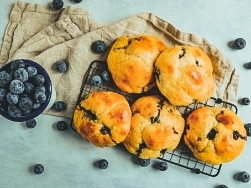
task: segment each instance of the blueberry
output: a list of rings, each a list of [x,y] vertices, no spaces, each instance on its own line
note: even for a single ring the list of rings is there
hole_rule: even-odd
[[[227,188],[229,187],[223,184],[220,185],[216,186],[216,188]]]
[[[13,92],[8,92],[6,96],[6,99],[9,104],[14,105],[18,103],[19,101],[19,95],[15,94],[11,93]]]
[[[111,80],[111,76],[109,72],[106,70],[101,73],[101,77],[104,81],[108,81],[107,82]]]
[[[38,109],[41,105],[42,104],[38,102],[34,102],[33,105],[33,109]]]
[[[108,166],[108,161],[106,159],[102,159],[98,161],[98,167],[101,169],[106,169]]]
[[[22,112],[17,106],[13,105],[9,105],[8,108],[8,114],[12,117],[21,117],[22,116]]]
[[[33,85],[39,86],[43,85],[45,83],[45,79],[43,75],[39,74],[37,74],[34,78],[33,83],[35,84]]]
[[[31,120],[27,120],[26,123],[26,127],[29,128],[34,128],[35,127],[37,123],[35,119],[29,119]]]
[[[240,100],[240,104],[245,105],[249,105],[250,103],[250,99],[246,97],[245,97]]]
[[[13,60],[11,63],[11,68],[12,70],[16,70],[20,68],[24,68],[25,66],[25,62],[22,60],[20,59],[16,59],[18,60]]]
[[[25,111],[26,110],[31,110],[33,107],[33,102],[31,98],[27,96],[23,97],[21,97],[19,101],[18,105],[20,109]]]
[[[4,101],[6,96],[8,92],[7,89],[3,88],[0,87],[0,101]]]
[[[56,10],[61,10],[59,9],[63,8],[64,3],[63,0],[53,0],[52,3],[53,8]]]
[[[19,94],[23,92],[25,88],[23,82],[22,82],[19,80],[15,79],[11,81],[9,85],[9,89],[12,93],[17,94]]]
[[[39,92],[46,93],[46,89],[44,85],[39,86],[35,87],[34,92]]]
[[[248,172],[242,171],[243,172],[239,172],[237,178],[237,180],[242,182],[245,183],[249,182],[250,178],[250,176]]]
[[[104,41],[98,40],[94,42],[93,42],[91,46],[91,50],[95,53],[100,54],[106,51],[107,47],[106,43]]]
[[[60,131],[65,131],[68,127],[67,123],[64,121],[58,121],[56,125],[57,129]]]
[[[99,86],[102,84],[102,80],[100,76],[96,75],[92,77],[91,82],[92,85]]]
[[[22,82],[23,82],[27,81],[29,77],[28,74],[28,73],[25,68],[20,68],[16,70],[15,69],[14,75],[13,73],[14,78],[20,80]]]
[[[243,49],[244,47],[245,49],[246,43],[245,39],[242,38],[238,38],[234,40],[233,44],[233,48],[239,50]]]
[[[33,84],[29,82],[25,82],[24,85],[24,93],[29,94],[31,94],[34,90],[34,85]]]
[[[35,101],[33,102],[41,103],[45,103],[47,99],[47,97],[45,93],[43,92],[37,91],[39,92],[35,92],[33,97]]]
[[[61,61],[57,61],[54,65],[54,69],[59,72],[61,73],[65,73],[66,72],[68,68],[68,64],[64,61],[60,60]]]
[[[61,101],[57,101],[53,104],[52,109],[52,110],[60,112],[66,110],[67,106],[65,102]]]
[[[29,78],[32,78],[36,76],[38,72],[36,68],[33,66],[29,66],[26,68],[28,73]]]
[[[38,164],[34,165],[34,166],[33,170],[35,174],[42,174],[44,171],[44,166],[41,164]]]
[[[251,136],[251,123],[248,123],[243,126],[245,127],[247,134],[247,136]]]
[[[168,165],[167,162],[166,162],[162,161],[164,162],[159,162],[158,165],[158,169],[162,171],[166,171],[168,169]]]
[[[5,87],[11,82],[12,78],[11,74],[9,74],[9,73],[5,71],[1,71],[0,74],[0,85],[1,87]]]
[[[150,163],[150,159],[143,159],[139,158],[139,164],[144,167],[148,166]]]
[[[82,0],[75,0],[76,3],[78,3],[82,2]]]

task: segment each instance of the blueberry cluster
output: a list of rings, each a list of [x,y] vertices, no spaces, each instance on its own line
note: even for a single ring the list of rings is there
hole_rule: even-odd
[[[33,66],[25,64],[24,60],[18,59],[10,62],[10,68],[0,72],[0,102],[1,108],[5,109],[11,117],[18,117],[25,116],[31,114],[35,110],[40,107],[40,105],[46,102],[47,98],[47,90],[45,86],[45,79],[43,75],[39,73],[37,69]]]
[[[104,70],[101,74],[102,75],[94,75],[91,79],[91,84],[95,86],[101,86],[102,82],[104,81],[109,82],[111,79],[111,75],[108,70]]]

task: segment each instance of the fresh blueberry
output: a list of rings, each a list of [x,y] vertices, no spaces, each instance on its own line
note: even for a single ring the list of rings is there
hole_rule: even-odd
[[[39,86],[43,85],[45,83],[45,79],[43,75],[39,74],[37,74],[34,78],[33,83],[35,84],[33,85]]]
[[[12,93],[17,94],[19,94],[23,92],[25,88],[23,82],[22,82],[19,80],[15,79],[11,81],[9,85],[9,89]]]
[[[107,47],[106,43],[104,41],[98,40],[94,42],[93,42],[91,46],[91,50],[95,53],[100,54],[106,51]]]
[[[75,0],[76,3],[78,3],[82,2],[82,0]]]
[[[44,85],[39,86],[35,87],[34,92],[39,92],[46,93],[46,89]]]
[[[33,107],[33,102],[31,98],[27,96],[23,97],[21,97],[19,101],[18,105],[20,109],[25,111],[26,110],[31,110]]]
[[[52,3],[52,5],[55,10],[59,10],[63,8],[64,4],[63,0],[53,0]]]
[[[5,71],[1,71],[0,74],[0,86],[3,87],[7,86],[11,81],[12,79],[11,73],[10,75],[9,73]]]
[[[36,76],[38,72],[36,68],[33,66],[29,66],[26,68],[28,73],[29,78],[32,78]]]
[[[24,93],[29,94],[31,94],[34,90],[34,85],[33,84],[29,82],[25,82],[24,85]]]
[[[60,112],[66,110],[67,106],[67,104],[65,102],[61,101],[56,101],[53,105],[51,109],[55,111]]]
[[[249,182],[250,178],[250,176],[248,172],[245,171],[241,171],[243,172],[238,173],[237,180],[242,182],[245,183]]]
[[[8,114],[12,117],[21,117],[22,116],[22,112],[17,106],[13,105],[9,105],[8,108]]]
[[[56,125],[57,129],[60,131],[64,131],[68,128],[68,124],[64,121],[58,121]]]
[[[26,127],[29,128],[34,128],[35,127],[37,123],[35,119],[29,119],[31,120],[27,120],[26,123]]]
[[[68,68],[68,64],[64,61],[60,60],[61,61],[57,61],[54,65],[54,69],[59,72],[61,73],[65,73],[66,72]]]
[[[233,48],[239,50],[243,49],[244,47],[245,49],[246,43],[245,39],[242,38],[238,38],[234,40],[233,44]]]
[[[251,123],[248,123],[243,126],[245,127],[247,134],[247,136],[251,136]]]
[[[101,73],[101,77],[104,81],[108,81],[107,82],[111,80],[111,76],[109,72],[106,70]]]
[[[159,162],[158,165],[158,169],[162,171],[166,171],[168,169],[168,165],[167,162],[161,161],[163,162]]]
[[[33,105],[33,109],[38,109],[41,105],[42,104],[38,102],[34,102]]]
[[[100,76],[98,75],[94,75],[96,76],[93,76],[91,80],[91,84],[97,86],[101,86],[102,82],[102,80]]]
[[[29,77],[28,74],[28,73],[25,68],[20,68],[16,70],[15,69],[14,75],[13,73],[14,78],[20,80],[22,82],[23,82],[27,81]]]
[[[3,88],[0,87],[0,101],[4,101],[6,96],[8,92],[7,89]]]
[[[34,165],[34,166],[33,170],[35,174],[42,174],[44,171],[44,166],[41,164],[38,164]]]
[[[106,159],[102,159],[98,161],[98,167],[101,169],[106,169],[108,166],[108,161]]]
[[[7,102],[11,105],[14,105],[18,103],[19,101],[19,95],[15,94],[11,93],[13,92],[8,92],[6,96],[6,98]]]
[[[223,184],[220,185],[216,186],[216,188],[227,188],[229,187]]]
[[[20,68],[24,68],[25,66],[25,62],[22,60],[20,59],[16,59],[18,60],[13,60],[11,63],[11,68],[12,70],[16,70]]]
[[[37,91],[39,92],[35,92],[33,97],[35,101],[33,102],[41,103],[45,103],[47,99],[47,97],[45,93],[43,92]]]
[[[250,99],[246,97],[245,97],[240,100],[240,104],[245,105],[249,105],[250,103]]]
[[[144,167],[148,166],[150,163],[150,159],[143,159],[139,158],[139,164]]]

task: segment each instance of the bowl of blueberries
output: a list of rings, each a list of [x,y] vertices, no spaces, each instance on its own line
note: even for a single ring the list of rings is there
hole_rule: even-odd
[[[50,77],[46,71],[42,66],[35,62],[27,59],[17,59],[9,62],[0,68],[0,114],[7,119],[12,121],[19,122],[27,121],[35,118],[44,112],[53,103],[52,99],[55,94],[55,90],[52,85]]]

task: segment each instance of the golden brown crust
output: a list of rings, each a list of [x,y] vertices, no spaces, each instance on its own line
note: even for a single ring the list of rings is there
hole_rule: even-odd
[[[225,108],[215,107],[202,107],[197,109],[190,114],[186,120],[186,129],[184,139],[186,145],[190,148],[193,153],[195,157],[202,161],[212,164],[220,164],[232,161],[233,160],[240,155],[243,150],[246,143],[246,131],[242,122],[236,114],[230,110]]]
[[[84,99],[79,103],[74,112],[73,120],[74,126],[77,132],[84,138],[85,138],[95,145],[101,147],[113,146],[123,141],[129,132],[130,128],[131,116],[131,112],[130,107],[125,97],[117,93],[109,91],[92,92],[88,97]]]
[[[139,98],[132,106],[132,116],[131,129],[128,135],[123,143],[124,145],[130,153],[134,154],[143,159],[156,158],[160,156],[161,152],[165,150],[170,151],[174,150],[177,146],[179,142],[184,129],[184,120],[179,111],[175,107],[171,105],[163,98],[156,95]]]
[[[108,68],[116,85],[122,90],[129,93],[141,93],[150,90],[155,84],[153,72],[154,64],[156,59],[163,50],[166,49],[166,45],[156,36],[152,35],[136,35],[132,36],[122,36],[117,39],[110,50],[107,58]]]
[[[207,54],[198,47],[190,46],[174,46],[163,51],[157,59],[155,65],[155,73],[157,85],[161,93],[169,100],[171,104],[176,105],[188,105],[195,100],[202,102],[209,98],[213,95],[215,84],[213,77],[213,68],[212,63]]]

